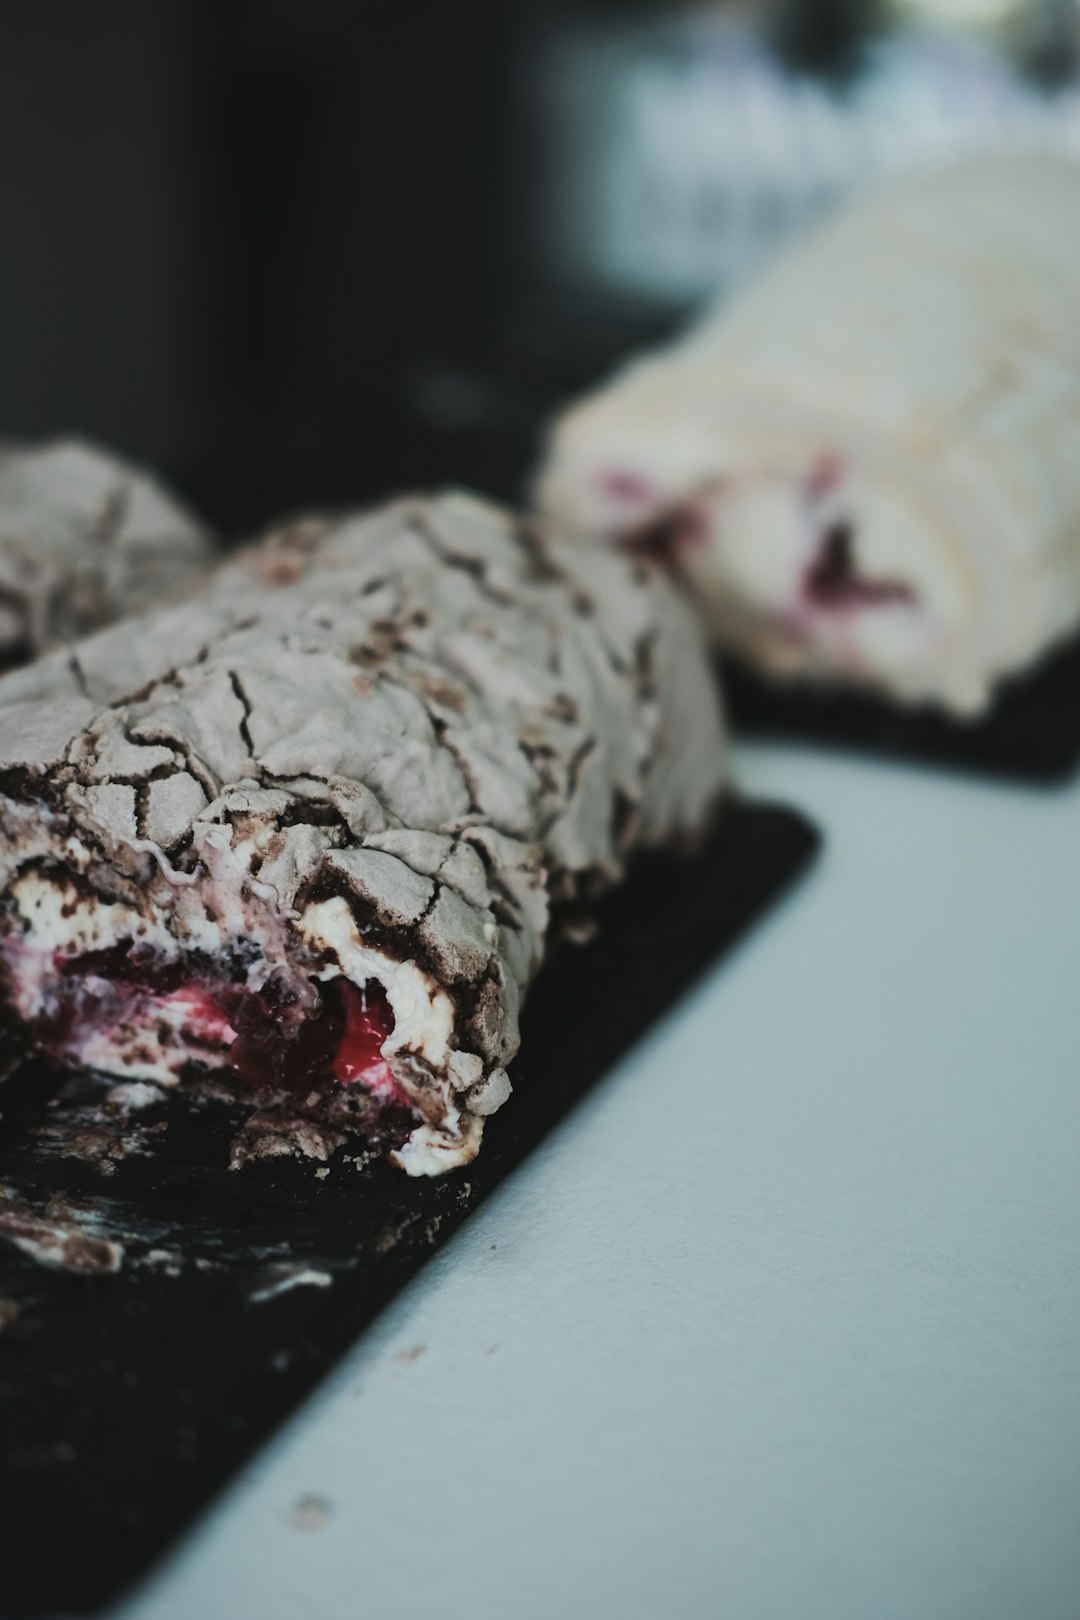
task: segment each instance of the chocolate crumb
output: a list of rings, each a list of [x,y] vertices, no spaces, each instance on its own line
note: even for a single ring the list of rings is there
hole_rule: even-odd
[[[303,1531],[311,1531],[323,1529],[328,1520],[332,1511],[332,1505],[325,1497],[312,1493],[305,1493],[296,1498],[288,1513],[288,1521],[293,1528]]]

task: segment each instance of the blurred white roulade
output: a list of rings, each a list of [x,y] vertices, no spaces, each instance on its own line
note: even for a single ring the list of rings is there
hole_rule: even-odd
[[[538,486],[539,504],[561,524],[585,537],[659,547],[698,602],[720,642],[773,676],[842,679],[971,715],[985,708],[999,679],[1026,666],[1080,623],[1080,165],[1059,157],[1031,154],[977,158],[882,186],[792,250],[764,277],[670,348],[637,360],[555,423]]]

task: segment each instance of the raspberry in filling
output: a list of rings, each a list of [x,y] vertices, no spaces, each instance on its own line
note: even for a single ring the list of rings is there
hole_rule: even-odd
[[[340,979],[332,983],[345,1001],[344,1028],[337,1046],[332,1067],[333,1077],[345,1085],[361,1081],[369,1091],[398,1093],[390,1068],[382,1054],[382,1046],[394,1027],[394,1020],[385,992],[379,984],[369,983],[358,989],[350,980]]]
[[[895,603],[913,604],[916,596],[910,585],[902,581],[869,579],[859,573],[854,553],[854,534],[851,524],[841,520],[830,525],[824,532],[818,552],[806,575],[804,588],[807,597],[816,606],[831,609]]]
[[[657,492],[652,483],[637,473],[629,470],[615,469],[607,472],[601,477],[600,487],[605,496],[618,503],[629,506],[639,506],[655,501]]]
[[[341,977],[300,987],[275,974],[257,993],[212,973],[210,962],[196,955],[169,961],[153,950],[123,941],[106,949],[56,959],[55,1003],[34,1032],[36,1047],[49,1056],[73,1055],[93,1031],[134,1015],[140,1025],[166,1013],[177,1016],[184,1044],[217,1055],[236,1079],[256,1089],[283,1089],[300,1095],[322,1082],[361,1086],[383,1102],[408,1104],[381,1049],[394,1028],[394,1017],[383,986],[373,981],[360,987]]]

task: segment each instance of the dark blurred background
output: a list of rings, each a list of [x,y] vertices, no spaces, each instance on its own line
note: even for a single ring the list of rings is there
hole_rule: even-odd
[[[5,7],[0,70],[0,432],[25,436],[77,430],[154,464],[224,530],[249,530],[283,510],[369,498],[397,486],[463,481],[512,498],[534,457],[538,425],[559,400],[598,377],[627,349],[671,331],[703,296],[746,277],[787,237],[878,173],[983,144],[1052,143],[1080,151],[1077,0],[782,0],[756,6],[635,4],[632,0],[462,0],[391,5],[342,0],[39,0]]]

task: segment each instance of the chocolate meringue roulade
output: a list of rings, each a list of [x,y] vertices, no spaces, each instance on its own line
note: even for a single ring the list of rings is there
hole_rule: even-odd
[[[152,475],[107,452],[79,441],[62,439],[39,444],[0,443],[0,669],[34,657],[56,643],[76,638],[129,614],[155,605],[209,562],[212,546],[208,532]]]
[[[476,1154],[485,1119],[508,1098],[521,999],[544,959],[556,921],[620,878],[635,850],[699,838],[725,789],[726,758],[715,692],[694,618],[658,571],[603,550],[574,552],[467,495],[401,500],[370,515],[295,523],[229,564],[184,603],[128,621],[0,681],[0,947],[6,1003],[31,1044],[54,1061],[173,1086],[210,1073],[238,1097],[391,1135],[395,1161],[411,1174],[435,1174]]]

